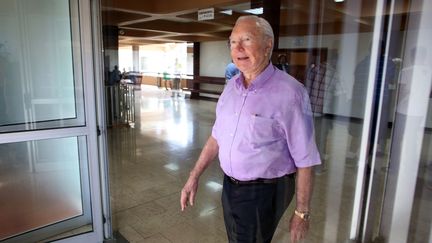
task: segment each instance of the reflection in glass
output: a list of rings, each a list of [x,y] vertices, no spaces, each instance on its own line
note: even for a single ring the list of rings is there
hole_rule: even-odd
[[[409,157],[418,162],[418,169],[410,227],[409,236],[409,242],[420,242],[428,235],[432,234],[432,218],[430,213],[432,210],[432,166],[430,150],[430,125],[425,122],[431,119],[431,115],[428,111],[432,84],[432,72],[430,67],[427,63],[431,64],[432,59],[428,50],[420,45],[411,49],[408,65],[401,70],[400,87],[400,102],[397,112],[397,121],[405,125],[405,130],[411,130],[406,132],[404,138],[410,146],[403,152],[408,153]],[[402,128],[397,125],[395,129]]]
[[[77,19],[71,18],[69,1],[65,0],[57,1],[44,0],[34,1],[1,1],[2,9],[0,13],[0,60],[0,133],[15,130],[30,130],[42,128],[62,127],[73,125],[83,125],[82,90],[81,79],[76,66],[73,62],[75,58],[79,61],[78,52],[74,53],[72,43],[75,36],[71,26],[78,25]]]
[[[309,237],[310,242],[344,242],[349,240],[354,206],[356,183],[359,165],[359,152],[365,116],[366,95],[369,82],[368,77],[371,52],[370,43],[372,43],[374,27],[374,16],[369,16],[369,19],[359,20],[365,14],[362,9],[362,5],[367,3],[356,1],[338,5],[334,3],[323,6],[316,5],[311,7],[319,14],[320,24],[317,31],[311,23],[309,29],[311,35],[304,39],[309,50],[309,55],[303,64],[305,68],[305,83],[300,76],[300,81],[304,83],[311,99],[311,104],[314,114],[315,136],[323,164],[315,169],[315,182],[314,197],[311,208],[314,213],[314,217],[312,222],[313,228]],[[336,7],[340,12],[352,14],[336,17],[333,12]],[[342,25],[332,30],[326,28],[330,25],[327,21],[332,21],[333,26]],[[289,62],[291,66],[298,67],[299,62]],[[367,9],[375,11],[375,6],[371,5]],[[284,46],[284,37],[278,42]],[[351,16],[360,16],[357,21]],[[290,71],[295,69],[290,67]]]
[[[0,205],[0,240],[82,215],[89,209],[88,186],[85,175],[87,172],[86,159],[81,151],[85,148],[85,138],[66,138],[23,142],[0,145],[0,197],[3,201]],[[60,229],[59,234],[66,229]]]
[[[432,242],[432,231],[431,202],[432,198],[431,181],[431,173],[430,130],[432,126],[431,111],[431,101],[432,73],[431,69],[432,61],[432,53],[429,47],[432,36],[432,31],[430,27],[432,4],[428,1],[424,3],[424,8],[428,10],[421,14],[411,13],[410,18],[407,24],[409,29],[401,60],[401,70],[398,82],[398,91],[396,111],[394,122],[391,156],[388,169],[388,176],[383,211],[382,235],[391,242],[397,239],[405,239],[409,242]]]

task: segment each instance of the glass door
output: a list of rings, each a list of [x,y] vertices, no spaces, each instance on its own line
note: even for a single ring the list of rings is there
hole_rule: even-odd
[[[90,1],[86,0],[0,0],[0,65],[0,238],[1,242],[40,242],[58,240],[84,242],[99,242],[103,240],[100,179],[98,157],[95,99],[90,12]]]
[[[431,69],[432,61],[432,56],[429,42],[432,38],[432,30],[430,24],[432,20],[432,1],[416,0],[411,1],[406,6],[407,10],[405,16],[398,15],[398,7],[406,2],[401,0],[393,0],[390,7],[389,29],[394,30],[388,33],[388,46],[386,52],[390,55],[396,48],[400,52],[396,59],[399,71],[395,81],[396,92],[394,105],[392,109],[394,116],[391,122],[391,141],[388,155],[383,161],[379,153],[375,153],[374,158],[375,163],[371,167],[371,179],[369,183],[370,190],[367,196],[368,204],[366,208],[364,232],[362,232],[364,241],[391,242],[432,242],[432,216],[431,212],[432,188],[432,162],[431,146],[432,110],[431,101],[432,73]],[[403,26],[405,31],[395,31]],[[382,118],[378,121],[383,122]]]

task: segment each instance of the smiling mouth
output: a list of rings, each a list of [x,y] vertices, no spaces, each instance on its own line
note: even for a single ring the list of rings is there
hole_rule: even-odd
[[[247,60],[249,58],[247,57],[238,57],[237,59],[241,61],[243,60]]]

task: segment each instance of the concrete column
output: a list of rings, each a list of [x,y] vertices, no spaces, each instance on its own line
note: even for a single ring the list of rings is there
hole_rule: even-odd
[[[194,42],[193,45],[193,71],[194,79],[198,77],[200,74],[200,43],[198,42]],[[199,89],[200,87],[199,83],[194,83],[192,80],[188,80],[188,88],[193,89]],[[193,99],[194,98],[198,98],[199,94],[197,93],[191,93],[191,94],[190,98]]]
[[[273,29],[274,35],[274,50],[278,49],[279,38],[280,18],[280,12],[281,0],[274,0],[270,1],[262,1],[263,7],[263,18],[267,20],[269,22]]]
[[[135,45],[132,46],[133,66],[133,71],[138,71],[140,70],[139,63],[139,46]]]
[[[118,66],[119,61],[118,54],[118,34],[119,30],[117,26],[106,25],[102,27],[103,35],[104,74],[104,81],[106,86],[105,93],[106,101],[105,99],[106,105],[107,125],[112,126],[118,123],[120,117],[118,93],[118,86],[114,85],[112,78],[110,81],[111,72],[116,64]]]
[[[118,44],[118,32],[119,30],[117,26],[114,26],[107,25],[103,26],[103,38],[104,60],[104,74],[105,82],[108,82],[109,78],[110,70],[111,72],[116,64],[118,66],[119,61],[118,54],[119,45]]]

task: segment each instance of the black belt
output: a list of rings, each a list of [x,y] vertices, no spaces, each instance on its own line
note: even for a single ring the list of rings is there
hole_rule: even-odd
[[[275,178],[268,178],[270,179],[264,178],[260,178],[253,180],[245,181],[241,181],[229,176],[226,177],[234,184],[239,185],[258,184],[273,184],[279,182],[277,181],[285,177],[291,178],[295,178],[295,173],[291,173],[293,174],[288,174],[281,177]]]

